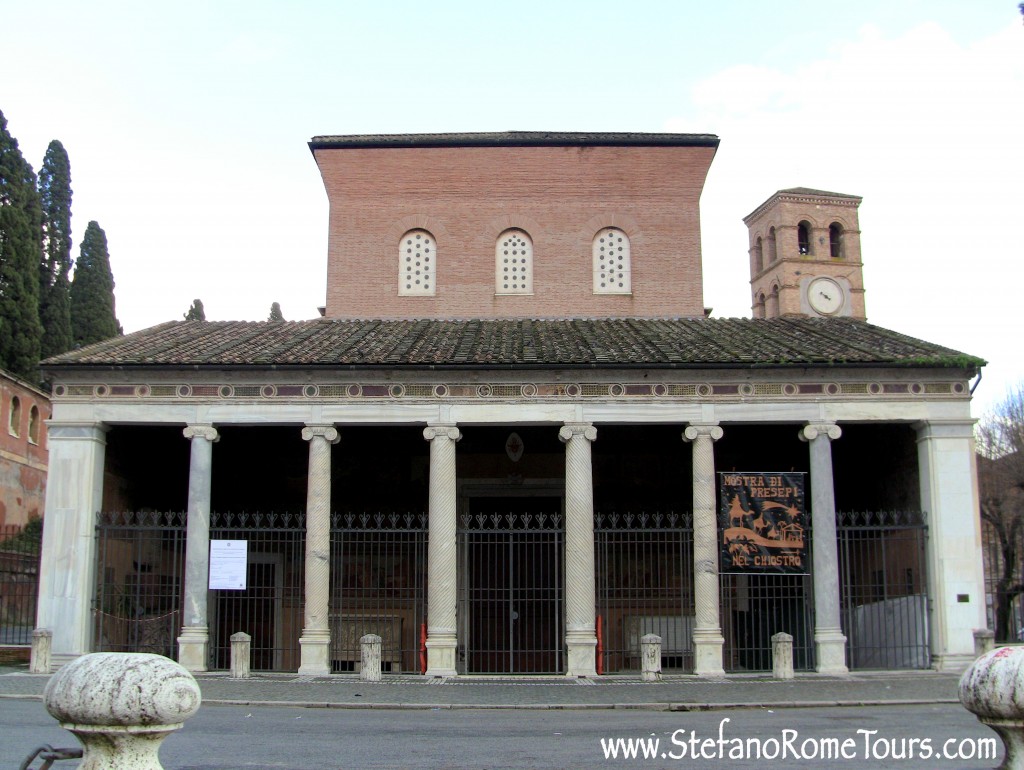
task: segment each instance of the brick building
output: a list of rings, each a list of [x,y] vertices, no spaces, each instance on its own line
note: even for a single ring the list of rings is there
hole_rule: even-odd
[[[705,318],[701,276],[699,198],[719,140],[711,135],[510,132],[497,134],[315,137],[310,145],[331,201],[325,318],[300,322],[171,322],[50,359],[54,408],[47,527],[39,625],[53,628],[57,661],[94,649],[140,649],[175,654],[192,670],[226,667],[230,634],[242,629],[254,637],[254,667],[314,674],[355,670],[361,634],[380,633],[386,669],[442,676],[494,672],[591,675],[637,668],[642,634],[661,634],[665,667],[704,676],[769,668],[770,635],[782,630],[794,635],[797,667],[833,674],[856,668],[957,668],[969,661],[984,612],[968,386],[983,361],[866,323],[856,197],[802,188],[780,191],[748,217],[753,319]],[[730,478],[787,480],[788,500],[754,505],[726,494]],[[799,569],[734,568],[756,544],[790,549],[759,562]],[[247,553],[239,573],[222,554],[234,547]]]
[[[50,417],[50,403],[45,393],[9,373],[0,371],[0,528],[7,526],[22,526],[32,519],[43,515],[47,466],[47,442],[44,421]]]

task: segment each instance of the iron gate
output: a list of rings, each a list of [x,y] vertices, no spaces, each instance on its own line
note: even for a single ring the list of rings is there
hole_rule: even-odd
[[[564,673],[563,592],[564,570],[563,560],[564,524],[562,513],[511,512],[503,514],[470,513],[461,517],[458,539],[460,586],[459,638],[461,642],[460,659],[466,673]]]
[[[42,520],[34,519],[24,526],[8,525],[0,528],[0,646],[30,646],[36,615],[42,530]]]
[[[131,652],[148,652],[176,658],[177,638],[180,632],[185,549],[186,516],[184,512],[141,511],[137,512],[100,512],[97,519],[97,586],[93,604],[94,626],[94,648],[98,651]]]
[[[600,652],[599,673],[609,673],[640,668],[640,640],[644,634],[655,633],[662,637],[662,668],[684,672],[693,671],[692,635],[694,623],[692,516],[689,512],[681,514],[644,513],[638,514],[598,513],[595,517],[595,551]]]
[[[299,637],[302,629],[305,537],[305,517],[302,513],[211,513],[210,540],[247,540],[247,586],[245,590],[213,590],[209,604],[210,620],[210,669],[230,668],[231,634],[245,631],[251,638],[251,669],[267,671],[296,671],[299,664]]]
[[[837,512],[837,524],[843,629],[847,639],[847,658],[850,669],[921,669],[930,667],[928,625],[928,607],[925,550],[927,527],[924,514],[918,511],[867,511],[863,512]]]
[[[354,514],[332,514],[331,543],[331,602],[330,606],[331,664],[333,672],[358,671],[361,658],[360,639],[365,634],[377,634],[382,638],[381,653],[382,671],[421,673],[420,639],[426,616],[426,554],[428,529],[426,513]]]

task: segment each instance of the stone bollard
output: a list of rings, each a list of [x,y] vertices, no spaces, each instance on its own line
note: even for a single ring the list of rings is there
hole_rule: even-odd
[[[198,710],[201,700],[200,689],[191,674],[174,661],[159,655],[140,653],[94,653],[84,655],[61,667],[48,683],[43,694],[44,704],[50,714],[79,739],[84,748],[80,770],[163,770],[157,755],[162,741]]]
[[[361,650],[361,667],[360,672],[362,681],[382,681],[381,662],[382,637],[375,634],[366,634],[360,638]]]
[[[231,663],[230,676],[237,679],[250,678],[251,636],[243,632],[237,632],[230,637],[231,647]]]
[[[1002,647],[991,651],[980,657],[969,666],[959,681],[959,698],[962,705],[977,716],[980,721],[993,729],[1004,742],[1005,758],[999,770],[1024,770],[1024,647]]]
[[[995,646],[994,637],[994,632],[989,629],[976,629],[973,631],[974,639],[974,646],[975,656],[979,657],[993,650]]]
[[[655,634],[646,634],[641,639],[641,650],[642,666],[641,679],[645,682],[655,682],[661,680],[662,638]]]
[[[780,632],[771,636],[772,651],[773,677],[777,679],[794,679],[793,649],[793,637],[786,633]]]
[[[33,631],[30,658],[30,673],[50,674],[51,670],[52,631],[44,628],[38,628]]]

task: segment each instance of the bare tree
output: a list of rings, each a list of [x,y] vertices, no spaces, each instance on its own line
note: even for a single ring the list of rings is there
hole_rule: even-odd
[[[1024,383],[1013,389],[980,423],[977,430],[978,467],[980,510],[987,552],[986,567],[988,578],[995,588],[994,604],[995,636],[998,641],[1016,640],[1013,606],[1017,598],[1024,593],[1024,552],[1024,431]]]

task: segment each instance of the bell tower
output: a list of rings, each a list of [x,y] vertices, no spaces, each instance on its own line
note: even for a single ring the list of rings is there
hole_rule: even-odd
[[[753,318],[772,318],[784,316],[839,317],[866,318],[864,298],[858,208],[862,199],[856,196],[798,187],[777,191],[743,220],[748,228]]]

